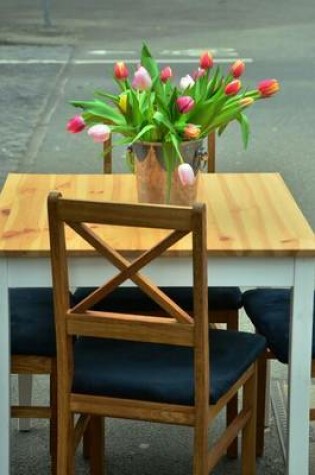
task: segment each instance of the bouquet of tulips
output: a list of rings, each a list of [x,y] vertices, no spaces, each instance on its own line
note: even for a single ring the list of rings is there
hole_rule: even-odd
[[[217,130],[220,136],[231,121],[237,120],[240,123],[244,147],[247,146],[249,135],[249,123],[244,111],[258,100],[268,98],[280,90],[277,79],[267,79],[260,82],[256,89],[250,90],[244,88],[240,79],[246,69],[243,61],[237,59],[224,76],[219,67],[214,67],[214,61],[211,53],[207,51],[201,54],[198,69],[182,77],[176,85],[170,65],[160,70],[147,45],[143,44],[139,67],[131,74],[125,62],[117,62],[114,66],[113,75],[119,90],[116,95],[103,91],[96,91],[94,99],[90,101],[71,101],[72,105],[81,109],[82,113],[68,120],[67,129],[70,133],[77,133],[87,128],[87,133],[97,142],[106,142],[112,133],[122,135],[123,139],[119,142],[130,145],[138,141],[160,143],[167,148],[173,148],[174,154],[164,154],[173,159],[165,164],[167,171],[171,173],[178,167],[178,172],[183,184],[191,182],[195,177],[189,165],[183,163],[180,147],[181,142],[204,138],[211,132]]]

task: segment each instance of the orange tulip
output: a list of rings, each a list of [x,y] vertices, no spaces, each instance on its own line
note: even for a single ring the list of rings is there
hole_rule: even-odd
[[[187,124],[184,129],[184,137],[188,139],[195,139],[199,137],[200,133],[200,128],[194,124]]]
[[[116,79],[119,80],[124,80],[128,77],[129,73],[128,69],[124,62],[117,62],[114,67],[114,74]]]
[[[213,58],[212,54],[209,51],[203,52],[200,57],[200,67],[205,70],[212,68],[213,64]]]
[[[235,61],[230,70],[234,78],[238,78],[244,73],[245,69],[245,64],[243,61],[239,60]]]
[[[280,87],[278,81],[275,79],[268,79],[261,81],[258,85],[258,89],[262,97],[269,97],[273,95],[279,91]]]
[[[248,107],[254,103],[254,99],[251,97],[246,97],[242,98],[239,102],[240,105],[245,108],[246,107]]]
[[[226,85],[225,90],[225,94],[229,96],[232,96],[237,94],[241,88],[241,83],[237,78]]]

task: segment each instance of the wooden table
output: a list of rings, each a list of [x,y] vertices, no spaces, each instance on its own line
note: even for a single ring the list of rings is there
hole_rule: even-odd
[[[315,272],[315,241],[314,234],[279,174],[265,174],[205,174],[201,176],[197,200],[207,202],[208,252],[209,285],[230,286],[280,286],[293,287],[289,381],[289,425],[287,475],[308,475],[308,441],[309,421],[308,417],[313,299]],[[3,475],[9,473],[9,379],[8,287],[51,286],[46,198],[50,190],[59,190],[66,197],[94,200],[136,202],[135,177],[128,175],[34,175],[10,174],[0,196],[0,372],[1,399],[0,404],[0,457]],[[80,239],[70,237],[71,277],[73,285],[96,285],[104,280],[104,268],[102,260],[93,254]],[[190,251],[190,240],[184,239],[173,247],[172,251],[149,269],[148,275],[159,273],[159,284],[164,285],[189,285],[186,258]],[[149,245],[154,237],[151,232],[116,234],[113,228],[102,231],[125,252],[144,250]],[[79,265],[84,267],[84,272],[78,272]]]

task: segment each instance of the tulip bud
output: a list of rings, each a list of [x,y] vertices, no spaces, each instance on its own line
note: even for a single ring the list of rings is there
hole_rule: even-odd
[[[206,71],[205,69],[199,68],[197,69],[199,70],[194,71],[193,74],[193,78],[195,81],[201,77],[205,75]]]
[[[173,75],[172,70],[169,66],[166,66],[160,73],[160,78],[163,83],[164,83],[168,80],[172,78]]]
[[[200,133],[200,128],[194,124],[187,124],[184,129],[183,133],[185,138],[190,139],[195,139],[199,137]]]
[[[133,81],[132,82],[132,87],[139,90],[144,91],[142,90],[147,90],[151,87],[152,83],[152,80],[147,70],[142,66],[140,66],[136,72],[135,72]]]
[[[181,78],[179,85],[182,90],[193,87],[193,86],[195,83],[195,82],[192,77],[188,74],[187,75]]]
[[[201,68],[206,70],[212,68],[213,64],[213,59],[212,55],[209,51],[205,51],[207,52],[202,53],[200,57],[200,66]]]
[[[262,97],[269,97],[278,92],[280,88],[278,81],[275,79],[268,79],[261,81],[258,86],[258,89]]]
[[[191,166],[187,163],[183,163],[179,165],[177,170],[179,178],[183,186],[192,185],[193,185],[195,181],[195,177],[194,172]]]
[[[124,80],[128,77],[129,73],[129,71],[127,67],[124,62],[117,62],[114,67],[114,74],[116,79],[119,80]]]
[[[122,111],[122,112],[126,113],[127,109],[127,94],[125,93],[123,93],[119,95],[119,104],[118,102],[119,107]]]
[[[84,129],[86,125],[84,120],[82,116],[76,115],[78,116],[75,116],[67,122],[67,126],[66,127],[68,132],[75,134],[80,132]]]
[[[225,94],[229,96],[232,96],[237,94],[241,88],[241,83],[237,78],[226,85],[225,90]]]
[[[195,105],[195,101],[189,96],[182,96],[178,98],[176,102],[179,110],[182,114],[189,112],[194,106]]]
[[[93,138],[94,142],[101,143],[106,141],[109,139],[111,131],[109,127],[107,125],[103,124],[96,124],[88,129],[88,135]]]
[[[232,66],[231,65],[230,71],[232,74],[234,78],[238,78],[244,73],[245,69],[245,64],[244,62],[240,60],[236,60]]]
[[[248,107],[254,103],[254,99],[251,97],[245,97],[241,99],[240,99],[239,103],[242,108]]]

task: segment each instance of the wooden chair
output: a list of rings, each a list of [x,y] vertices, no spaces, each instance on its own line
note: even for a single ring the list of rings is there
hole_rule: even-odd
[[[242,291],[237,287],[212,287],[208,289],[209,313],[209,321],[212,324],[225,324],[227,329],[234,330],[239,330],[239,312],[242,307]],[[192,313],[193,307],[192,290],[187,292],[187,288],[173,287],[168,288],[163,288],[163,291],[187,311]],[[206,169],[208,173],[215,173],[215,133],[211,132],[208,136],[207,141],[207,150]],[[114,309],[116,304],[123,311],[122,304],[126,300],[130,302],[130,294],[127,300],[128,288],[118,290],[117,295],[112,295],[110,300],[105,304],[108,310]],[[137,301],[138,308],[148,312],[155,312],[156,308],[152,302],[144,297],[135,289],[133,292],[133,301]],[[104,143],[104,151],[109,149],[110,152],[104,153],[103,168],[103,172],[108,174],[112,173],[112,156],[111,151],[112,143],[111,136],[108,141]],[[233,420],[237,412],[237,400],[236,398],[228,404],[226,416],[228,425],[232,419]],[[230,458],[236,458],[238,453],[238,443],[236,438],[229,448],[228,454]],[[84,289],[80,288],[75,293],[75,298],[83,298],[91,289]]]
[[[260,288],[246,291],[243,295],[244,307],[245,311],[255,327],[258,333],[264,335],[267,341],[267,348],[265,356],[261,363],[258,374],[258,391],[257,428],[257,452],[262,456],[264,449],[264,431],[265,411],[266,403],[265,399],[267,379],[266,374],[267,371],[266,364],[267,359],[276,359],[284,364],[288,364],[289,356],[290,309],[290,290],[286,289],[276,289]],[[314,311],[313,339],[312,354],[312,365],[311,374],[314,379],[315,375],[315,309]],[[310,420],[315,420],[315,408],[310,409]],[[315,292],[314,294],[314,308],[315,306]]]
[[[50,441],[51,463],[51,473],[56,474],[56,441],[57,423],[56,354],[52,288],[14,288],[9,290],[10,310],[11,361],[11,374],[30,375],[44,374],[49,376],[50,390],[50,401],[48,406],[16,405],[11,405],[11,418],[50,418]]]
[[[90,447],[91,474],[100,475],[103,469],[103,433],[101,418],[106,416],[187,425],[194,428],[193,475],[207,475],[224,454],[234,438],[242,430],[242,475],[255,475],[256,384],[257,359],[265,350],[265,338],[259,335],[225,330],[209,329],[207,295],[206,213],[204,205],[196,205],[192,208],[176,208],[152,205],[105,203],[63,199],[60,193],[52,192],[48,200],[49,227],[57,341],[58,390],[58,440],[57,475],[70,475],[74,473],[73,457],[82,434],[87,429],[94,441]],[[142,269],[186,235],[192,235],[193,317],[162,292],[157,285],[142,274]],[[68,277],[66,227],[69,227],[95,249],[108,268],[108,261],[120,271],[82,301],[71,308],[68,294],[70,283]],[[127,279],[131,279],[136,285],[159,305],[163,311],[160,316],[152,316],[95,310],[95,306]],[[160,229],[156,244],[131,261],[121,255],[104,236],[108,236],[108,232],[102,233],[102,225],[142,228]],[[218,414],[243,387],[243,408],[208,452],[208,428]],[[74,414],[81,414],[75,425]]]

